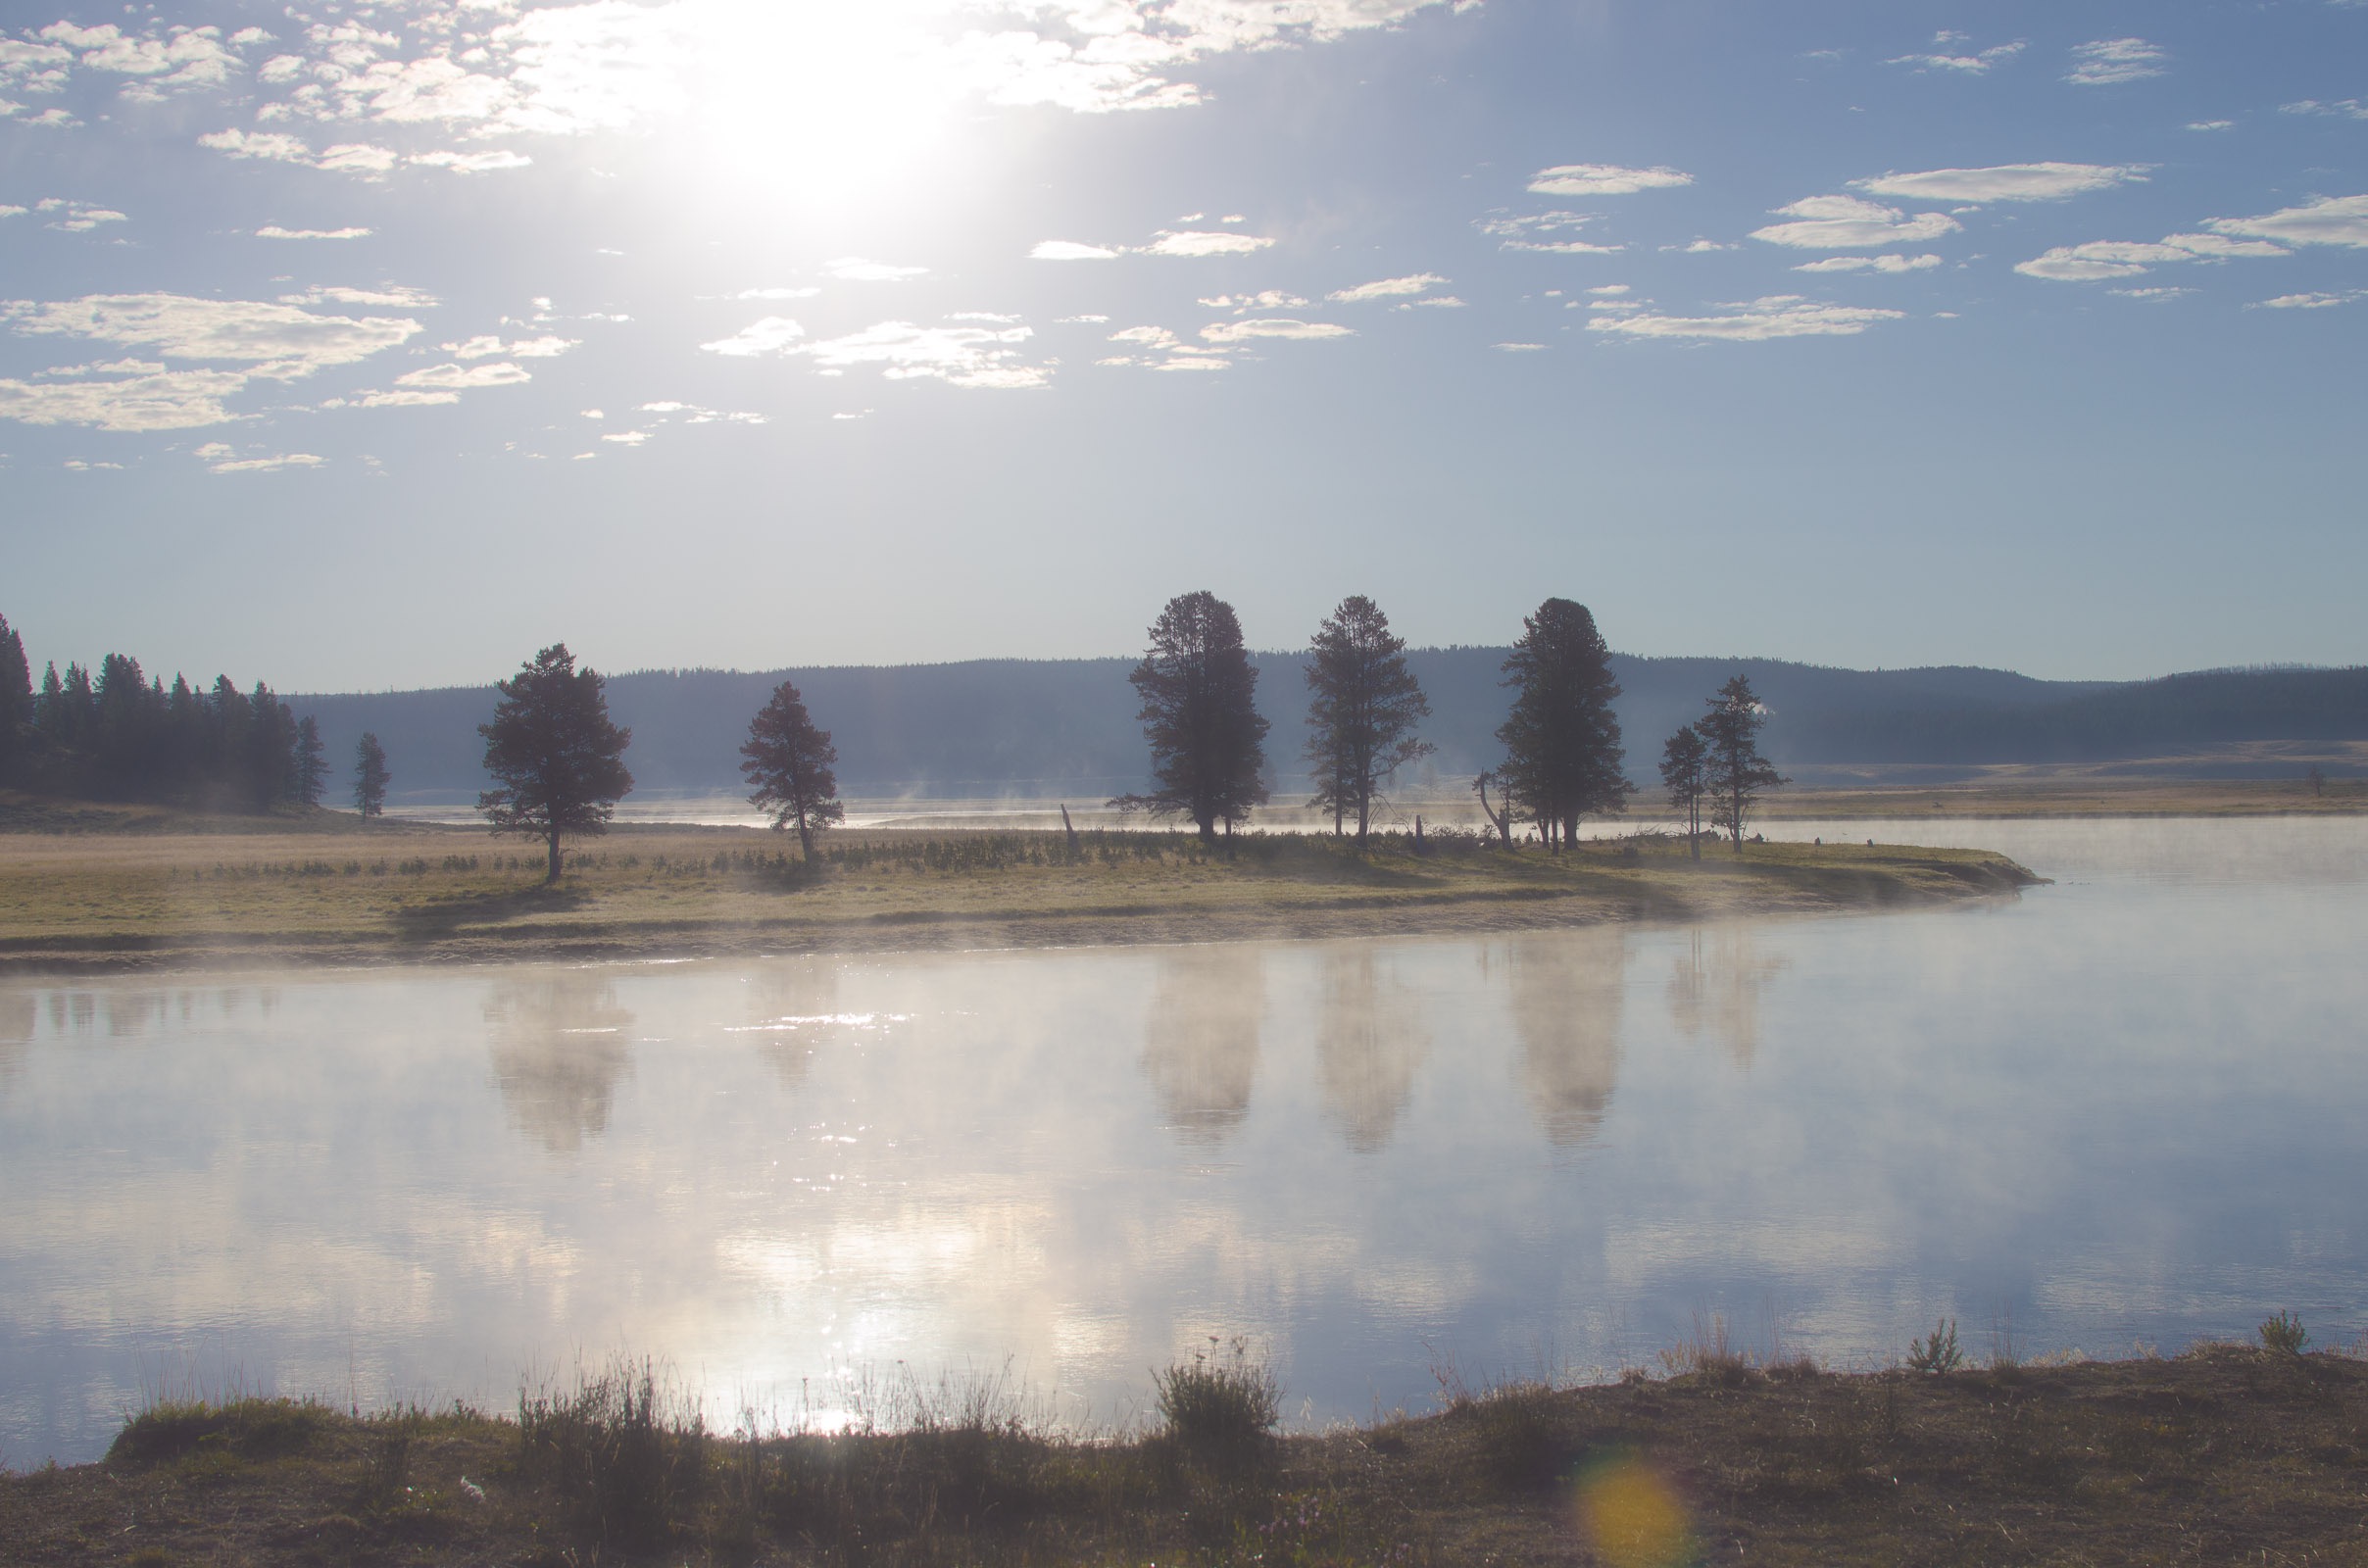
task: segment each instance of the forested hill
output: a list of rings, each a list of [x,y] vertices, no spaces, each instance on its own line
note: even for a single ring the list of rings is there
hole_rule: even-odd
[[[2258,740],[2368,741],[2368,668],[2208,672],[2136,683],[2050,682],[1973,666],[1863,672],[1754,659],[1645,659],[1614,655],[1631,776],[1650,780],[1662,739],[1702,711],[1702,699],[1734,673],[1745,672],[1772,712],[1763,744],[1780,765],[2101,760]],[[641,791],[726,792],[739,789],[738,751],[749,722],[779,679],[795,679],[817,722],[834,733],[843,794],[953,798],[1009,795],[1097,799],[1143,787],[1145,754],[1125,659],[818,668],[756,673],[704,670],[631,672],[609,678],[612,715],[635,733],[627,760]],[[332,766],[343,776],[363,730],[376,732],[390,756],[396,801],[460,797],[483,786],[477,729],[497,701],[490,687],[291,698],[295,712],[318,719]],[[1498,758],[1493,732],[1505,713],[1501,647],[1411,650],[1407,657],[1434,710],[1422,732],[1440,748],[1411,783],[1463,779]],[[1283,793],[1298,791],[1306,695],[1299,654],[1258,654],[1258,705],[1274,725],[1266,747]]]

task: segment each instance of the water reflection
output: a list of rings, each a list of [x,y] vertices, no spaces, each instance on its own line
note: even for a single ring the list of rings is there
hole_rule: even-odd
[[[1751,928],[1729,923],[1708,934],[1699,927],[1690,932],[1688,945],[1675,961],[1666,991],[1672,1021],[1688,1038],[1708,1035],[1722,1044],[1736,1066],[1751,1066],[1758,1046],[1762,991],[1790,962],[1783,955],[1763,956]]]
[[[1528,937],[1509,942],[1508,995],[1514,1029],[1521,1047],[1521,1075],[1526,1096],[1545,1135],[1557,1147],[1570,1148],[1589,1142],[1599,1130],[1613,1095],[1620,1066],[1624,981],[1628,953],[1625,931],[1598,926]]]
[[[1407,1103],[1413,1079],[1429,1050],[1430,1037],[1421,1020],[1419,998],[1397,977],[1381,975],[1373,947],[1362,945],[1328,955],[1323,971],[1324,1003],[1316,1034],[1317,1067],[1327,1117],[1339,1126],[1351,1148],[1370,1153],[1386,1147]]]
[[[1186,1145],[1210,1148],[1220,1145],[1247,1114],[1259,1052],[1259,1036],[1267,1003],[1264,950],[1235,944],[1183,947],[1161,955],[1146,1024],[1142,1064],[1171,1130]]]
[[[806,1084],[817,1047],[829,1040],[851,1032],[839,1006],[840,969],[828,960],[813,959],[768,964],[751,977],[748,986],[748,1021],[734,1032],[755,1038],[759,1055],[768,1064],[783,1090],[795,1092]]]
[[[565,970],[498,982],[483,1006],[484,1017],[491,1027],[491,1064],[507,1109],[517,1126],[538,1138],[551,1153],[572,1153],[606,1130],[617,1083],[630,1070],[632,1014],[617,1004],[614,982],[597,970]]]
[[[26,1053],[37,1023],[38,1007],[35,996],[32,992],[0,992],[0,1090],[4,1088],[22,1073]]]

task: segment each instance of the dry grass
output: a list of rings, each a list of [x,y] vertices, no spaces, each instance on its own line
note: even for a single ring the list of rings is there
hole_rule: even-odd
[[[1768,844],[1688,859],[1677,841],[1653,837],[1591,843],[1566,856],[1483,852],[1467,837],[1434,836],[1421,858],[1403,837],[1384,838],[1368,856],[1318,837],[1252,835],[1219,854],[1181,834],[1087,831],[1073,853],[1060,832],[834,833],[819,864],[798,862],[794,839],[754,829],[627,827],[580,844],[560,886],[543,887],[538,847],[477,829],[411,827],[355,832],[0,833],[0,965],[18,968],[119,968],[306,961],[351,963],[996,947],[1494,930],[1608,920],[1681,920],[1741,911],[1822,910],[2006,893],[2030,880],[2013,862],[1980,851]]]
[[[2368,1363],[2218,1345],[2177,1358],[2027,1366],[2008,1372],[1829,1374],[1798,1362],[1567,1390],[1524,1382],[1454,1398],[1440,1415],[1281,1439],[1242,1463],[1212,1463],[1161,1436],[1085,1441],[1051,1433],[1002,1396],[923,1402],[931,1418],[826,1433],[720,1435],[675,1412],[633,1368],[621,1367],[511,1422],[463,1409],[365,1417],[278,1401],[151,1412],[131,1422],[108,1463],[0,1479],[0,1559],[15,1564],[435,1562],[442,1564],[807,1563],[911,1565],[1159,1562],[1418,1565],[1480,1562],[1722,1561],[1847,1568],[1862,1564],[2359,1562],[2368,1558],[2358,1487],[2368,1456]],[[1658,1557],[1625,1550],[1612,1530],[1660,1539]]]

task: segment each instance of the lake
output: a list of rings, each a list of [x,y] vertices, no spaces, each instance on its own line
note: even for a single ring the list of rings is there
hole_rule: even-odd
[[[1777,834],[1993,846],[2056,880],[2009,902],[1874,915],[1443,939],[0,983],[0,1464],[89,1460],[151,1393],[280,1392],[353,1402],[514,1402],[518,1388],[626,1352],[656,1355],[717,1420],[836,1420],[866,1380],[1005,1373],[1081,1427],[1137,1419],[1156,1365],[1238,1335],[1278,1364],[1295,1426],[1432,1406],[1442,1376],[1611,1376],[1722,1316],[1743,1346],[1878,1365],[1949,1315],[1973,1353],[2172,1349],[2295,1309],[2323,1345],[2368,1330],[2368,820],[1782,823]]]

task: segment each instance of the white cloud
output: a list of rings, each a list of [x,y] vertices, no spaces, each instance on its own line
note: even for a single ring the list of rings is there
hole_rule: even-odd
[[[481,334],[468,339],[439,345],[442,351],[460,360],[476,360],[500,355],[521,358],[553,358],[565,353],[581,341],[553,336],[506,342],[497,334]]]
[[[2203,132],[2212,132],[2233,128],[2234,122],[2226,119],[2189,122],[2185,128],[2191,131]]]
[[[2343,197],[2322,198],[2255,218],[2207,220],[2206,227],[2222,234],[2251,236],[2297,245],[2328,244],[2358,248],[2368,246],[2368,194]]]
[[[1409,311],[1428,308],[1441,309],[1461,309],[1467,307],[1467,302],[1455,295],[1436,295],[1400,303],[1392,308],[1398,311]]]
[[[1450,279],[1440,274],[1425,272],[1377,280],[1331,292],[1325,296],[1328,301],[1339,303],[1360,303],[1419,294],[1448,283]]]
[[[1175,348],[1179,342],[1174,333],[1168,329],[1153,325],[1144,325],[1122,329],[1109,335],[1109,341],[1128,343],[1150,349]]]
[[[822,292],[815,286],[796,287],[781,286],[745,289],[732,297],[739,300],[781,301],[814,297]]]
[[[2368,101],[2354,98],[2337,101],[2303,100],[2283,105],[2282,112],[2293,115],[2340,118],[2368,122]]]
[[[398,155],[390,149],[363,143],[343,143],[327,147],[312,160],[312,167],[325,172],[379,174],[390,171],[398,161]]]
[[[2057,200],[2145,179],[2153,166],[2140,165],[2109,166],[2059,162],[2043,162],[1965,169],[1945,169],[1913,172],[1895,172],[1851,182],[1853,188],[1893,199],[1980,205],[1994,202]]]
[[[929,269],[918,266],[900,266],[869,261],[859,257],[847,257],[828,263],[824,270],[830,275],[841,280],[866,282],[898,282],[927,273]]]
[[[222,43],[218,27],[173,28],[166,34],[131,35],[111,24],[83,27],[58,21],[39,30],[37,38],[81,51],[78,63],[86,69],[144,78],[145,98],[160,94],[161,89],[222,85],[241,63]]]
[[[1621,283],[1594,286],[1586,290],[1588,294],[1597,296],[1609,297],[1623,296],[1633,291],[1632,285]]]
[[[1544,343],[1507,341],[1495,343],[1490,346],[1495,350],[1509,353],[1526,353],[1543,351],[1546,347]]]
[[[1158,232],[1151,244],[1136,249],[1138,254],[1166,257],[1193,258],[1248,254],[1270,247],[1276,242],[1269,237],[1220,231],[1182,230]]]
[[[1527,188],[1534,193],[1588,197],[1638,193],[1647,190],[1682,187],[1694,183],[1692,174],[1666,167],[1635,169],[1600,164],[1571,164],[1540,170],[1532,176]]]
[[[69,232],[87,232],[105,223],[127,221],[127,217],[123,212],[86,203],[59,198],[45,198],[36,203],[35,210],[52,216],[46,226],[52,229]]]
[[[1970,54],[1948,54],[1932,53],[1910,54],[1889,59],[1886,64],[1911,66],[1922,72],[1942,71],[1969,74],[1985,74],[1997,65],[2019,54],[2026,46],[2024,41],[2018,40]],[[1965,41],[1962,34],[1943,33],[1935,41],[1944,45]]]
[[[2339,307],[2368,298],[2368,289],[2352,289],[2340,291],[2297,293],[2278,296],[2249,305],[2246,309],[2283,309],[2315,310]]]
[[[1210,344],[1229,345],[1255,339],[1310,340],[1332,339],[1355,335],[1352,329],[1333,323],[1305,321],[1293,318],[1252,318],[1236,321],[1212,323],[1201,329],[1200,336]]]
[[[80,367],[81,379],[30,380],[0,379],[0,417],[37,425],[81,424],[112,432],[150,432],[201,427],[232,419],[222,400],[242,390],[250,379],[245,372],[214,369],[169,370],[163,365],[123,362],[117,365]]]
[[[1943,265],[1941,256],[1928,253],[1911,257],[1900,254],[1888,254],[1874,257],[1854,256],[1832,257],[1798,265],[1792,270],[1813,273],[1867,271],[1895,274],[1935,269]]]
[[[874,365],[890,379],[932,378],[965,389],[1008,390],[1039,388],[1050,384],[1050,372],[1042,368],[1015,364],[1016,347],[1033,335],[1028,326],[924,326],[893,319],[846,336],[785,347],[780,352],[808,356],[824,373]]]
[[[752,412],[728,412],[710,409],[674,400],[662,400],[639,405],[637,412],[656,416],[662,422],[677,415],[688,416],[680,422],[690,425],[721,422],[754,425],[768,423],[767,416]]]
[[[399,345],[420,330],[419,323],[402,318],[318,315],[286,304],[211,300],[158,293],[133,295],[98,295],[68,302],[0,304],[0,316],[19,333],[68,335],[148,349],[170,358],[243,362],[253,365],[252,375],[276,379],[300,377],[321,368],[352,363]]]
[[[224,153],[234,158],[312,164],[313,155],[309,144],[299,137],[282,133],[253,133],[235,128],[202,134],[197,139],[199,146]]]
[[[1045,261],[1095,261],[1115,259],[1124,253],[1118,249],[1065,240],[1045,240],[1036,244],[1029,253],[1031,259]]]
[[[638,446],[651,438],[649,432],[637,429],[604,434],[600,439],[605,442],[628,446]]]
[[[1723,308],[1725,315],[1688,318],[1643,313],[1590,320],[1589,330],[1652,338],[1752,342],[1805,336],[1856,335],[1877,322],[1900,318],[1904,313],[1895,310],[1848,307],[1813,303],[1798,296],[1771,296]]]
[[[1684,254],[1705,254],[1740,249],[1738,245],[1723,243],[1703,238],[1698,238],[1682,248]]]
[[[1601,245],[1573,238],[1552,236],[1572,234],[1597,219],[1592,215],[1555,211],[1538,215],[1499,217],[1478,221],[1482,232],[1500,238],[1504,250],[1564,254],[1616,254],[1623,248],[1615,245]]]
[[[1229,310],[1238,315],[1295,309],[1310,304],[1307,299],[1280,290],[1269,289],[1255,293],[1227,294],[1200,298],[1198,303],[1209,309]]]
[[[460,395],[458,391],[404,389],[370,391],[354,400],[350,406],[365,408],[440,406],[459,403]],[[322,406],[332,408],[349,406],[344,399],[333,399]]]
[[[1107,315],[1088,314],[1056,318],[1055,324],[1106,324],[1110,318]]]
[[[466,174],[507,171],[528,167],[532,162],[530,157],[507,149],[469,153],[441,150],[413,155],[404,160],[412,165],[446,169],[454,172]]]
[[[466,366],[451,363],[425,368],[397,376],[394,383],[398,388],[433,391],[456,392],[520,384],[532,379],[530,372],[513,363],[500,363]]]
[[[2115,39],[2097,40],[2078,45],[2071,51],[2075,64],[2064,79],[2078,85],[2114,84],[2161,75],[2167,55],[2161,48],[2136,36]]]
[[[2050,249],[2042,256],[2016,265],[2015,272],[2044,280],[2074,282],[2101,281],[2142,274],[2154,266],[2173,263],[2290,255],[2282,246],[2261,240],[2232,238],[2225,234],[2171,234],[2159,242],[2099,241]]]
[[[352,305],[431,309],[441,304],[437,297],[422,290],[399,285],[387,285],[374,289],[363,289],[344,286],[317,286],[302,293],[280,296],[280,303],[294,305],[330,303]]]
[[[1942,214],[1907,215],[1900,210],[1847,196],[1814,196],[1774,211],[1794,220],[1753,230],[1751,238],[1788,247],[1806,249],[1867,249],[1930,241],[1961,228],[1953,219]]]
[[[333,229],[291,229],[271,223],[255,230],[257,237],[295,240],[345,240],[370,236],[375,230],[365,226],[350,226]]]
[[[794,319],[778,317],[765,317],[727,338],[700,345],[703,350],[731,357],[748,358],[786,352],[795,341],[805,336],[805,328]]]
[[[317,455],[301,453],[245,459],[224,459],[208,464],[210,471],[217,474],[279,471],[290,468],[307,468],[323,465],[326,460]],[[218,446],[200,450],[201,457],[211,452],[227,451]]]
[[[2114,295],[2143,301],[2159,303],[2195,293],[2194,289],[2181,286],[2144,286],[2146,287],[2116,288],[2107,291]]]

